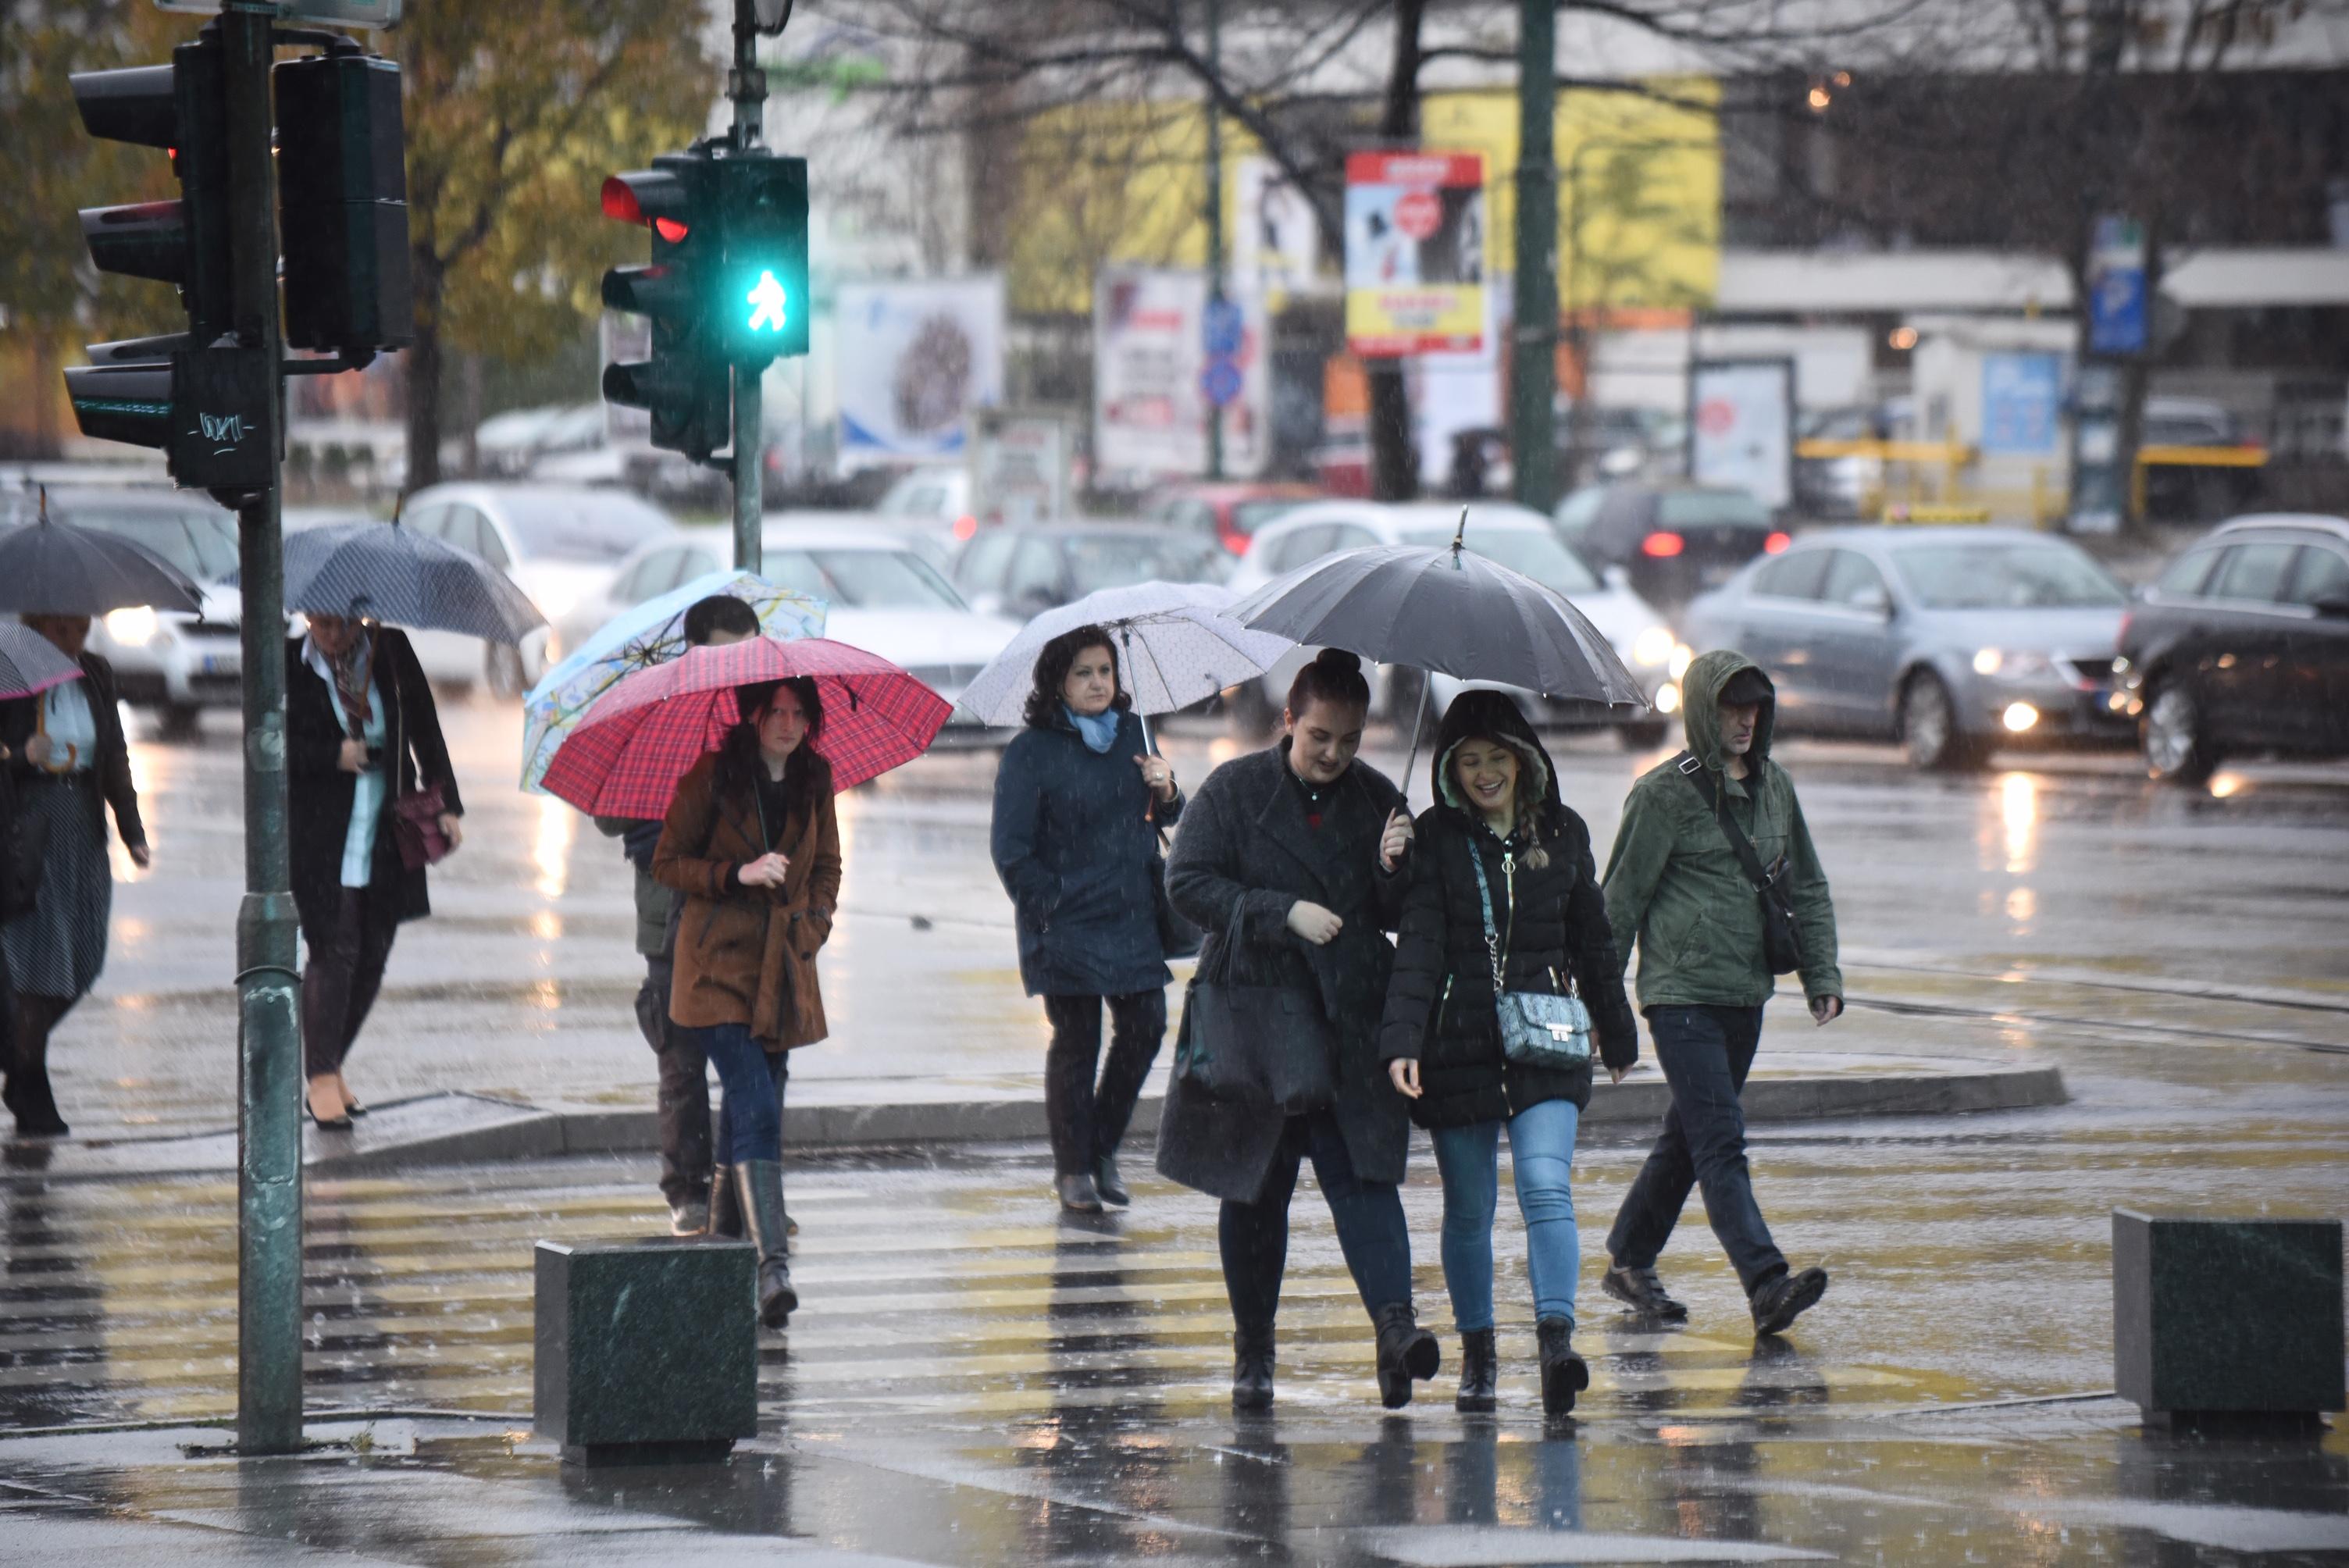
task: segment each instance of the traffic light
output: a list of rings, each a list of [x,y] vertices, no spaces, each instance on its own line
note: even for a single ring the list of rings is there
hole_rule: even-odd
[[[285,344],[305,349],[367,351],[405,346],[413,336],[399,66],[388,59],[346,50],[277,64],[274,68]]]
[[[775,356],[805,356],[809,351],[808,195],[805,160],[750,151],[716,160],[723,214],[723,266],[711,310],[730,359],[747,367],[761,368]]]
[[[651,264],[610,269],[601,284],[605,306],[650,318],[651,356],[648,362],[606,366],[602,385],[606,401],[648,411],[653,446],[704,460],[730,441],[731,404],[728,358],[709,315],[709,301],[722,274],[723,249],[714,160],[706,149],[659,156],[651,170],[613,175],[602,186],[602,205],[605,215],[652,230]]]

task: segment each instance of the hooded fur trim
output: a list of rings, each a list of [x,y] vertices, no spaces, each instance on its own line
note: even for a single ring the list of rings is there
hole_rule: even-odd
[[[1532,727],[1512,698],[1498,691],[1473,690],[1461,694],[1448,708],[1439,730],[1433,765],[1432,790],[1438,801],[1481,824],[1483,816],[1460,794],[1453,777],[1452,759],[1460,746],[1472,739],[1487,739],[1506,747],[1519,760],[1519,830],[1532,842],[1526,861],[1537,867],[1547,863],[1543,841],[1556,834],[1564,813],[1554,765]]]

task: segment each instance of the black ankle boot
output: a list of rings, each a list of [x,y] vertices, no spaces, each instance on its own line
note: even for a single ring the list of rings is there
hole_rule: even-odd
[[[1589,1385],[1588,1364],[1574,1351],[1571,1344],[1572,1320],[1561,1318],[1540,1319],[1537,1326],[1543,1401],[1546,1416],[1556,1419],[1573,1411],[1578,1395]]]
[[[1122,1208],[1130,1206],[1131,1195],[1123,1180],[1114,1151],[1099,1156],[1093,1171],[1096,1192],[1105,1205]]]
[[[721,1162],[713,1166],[707,1233],[710,1236],[739,1240],[743,1234],[741,1212],[730,1164]]]
[[[1231,1401],[1235,1409],[1258,1411],[1270,1408],[1274,1401],[1275,1351],[1273,1329],[1268,1325],[1259,1329],[1238,1328],[1234,1335],[1235,1364]]]
[[[1383,1407],[1392,1409],[1408,1406],[1413,1397],[1412,1382],[1432,1379],[1440,1368],[1440,1348],[1433,1336],[1416,1326],[1414,1307],[1406,1302],[1381,1306],[1375,1315],[1378,1377]]]
[[[1454,1409],[1472,1413],[1491,1412],[1496,1408],[1497,1363],[1495,1329],[1489,1328],[1463,1332],[1463,1364]]]
[[[789,1271],[780,1161],[749,1161],[732,1168],[738,1199],[747,1234],[758,1252],[757,1285],[760,1319],[769,1328],[782,1328],[799,1302]]]
[[[9,1078],[7,1105],[15,1117],[17,1134],[29,1137],[64,1137],[71,1131],[57,1106],[45,1063],[27,1068],[20,1066]]]

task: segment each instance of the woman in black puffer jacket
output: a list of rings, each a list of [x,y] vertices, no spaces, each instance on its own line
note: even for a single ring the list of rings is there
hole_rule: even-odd
[[[1433,767],[1436,804],[1422,815],[1381,1036],[1381,1054],[1418,1124],[1430,1129],[1445,1193],[1441,1258],[1464,1351],[1457,1408],[1490,1411],[1495,1405],[1492,1230],[1497,1201],[1497,1147],[1506,1125],[1536,1302],[1545,1409],[1553,1417],[1569,1412],[1588,1372],[1570,1345],[1579,1249],[1568,1180],[1579,1118],[1591,1090],[1592,1067],[1543,1068],[1508,1059],[1503,1050],[1485,909],[1488,898],[1507,991],[1578,991],[1590,1013],[1597,1051],[1615,1080],[1638,1059],[1637,1025],[1626,996],[1585,822],[1562,804],[1550,758],[1516,706],[1500,692],[1470,691],[1451,704],[1440,730]],[[1481,860],[1486,891],[1480,895],[1475,866]]]

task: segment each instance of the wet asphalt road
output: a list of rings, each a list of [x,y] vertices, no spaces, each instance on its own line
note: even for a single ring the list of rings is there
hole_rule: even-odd
[[[1572,1431],[1545,1432],[1536,1414],[1521,1234],[1506,1203],[1498,1233],[1505,1408],[1493,1419],[1455,1416],[1446,1396],[1457,1353],[1433,1246],[1441,1199],[1423,1148],[1407,1191],[1423,1316],[1445,1337],[1446,1374],[1401,1418],[1376,1409],[1364,1322],[1310,1187],[1299,1195],[1276,1415],[1234,1419],[1212,1203],[1149,1179],[1127,1217],[1062,1222],[1044,1197],[1049,1161],[1033,1147],[812,1160],[792,1167],[802,1312],[762,1350],[761,1438],[720,1470],[566,1479],[529,1437],[531,1242],[647,1234],[660,1217],[647,1162],[581,1160],[310,1183],[307,1277],[310,1408],[375,1411],[364,1453],[245,1467],[181,1454],[181,1433],[0,1439],[0,1558],[459,1563],[702,1561],[1456,1563],[1795,1560],[1909,1564],[2349,1561],[2349,1436],[2209,1441],[2145,1435],[2111,1388],[2110,1210],[2116,1204],[2342,1215],[2349,1198],[2349,772],[2250,767],[2192,796],[2150,789],[2118,758],[2033,760],[1967,779],[1921,779],[1871,748],[1788,747],[1839,900],[1854,1015],[1822,1031],[1780,1003],[1764,1049],[2058,1065],[2074,1096],[2064,1108],[1960,1119],[1857,1120],[1762,1129],[1754,1156],[1764,1202],[1788,1253],[1834,1271],[1829,1298],[1781,1345],[1753,1344],[1735,1284],[1692,1205],[1666,1265],[1696,1313],[1685,1332],[1635,1332],[1594,1290],[1599,1236],[1641,1153],[1630,1132],[1594,1130],[1576,1162],[1586,1262],[1580,1309],[1595,1379]],[[472,837],[434,884],[438,916],[403,935],[386,1003],[352,1067],[363,1094],[482,1088],[547,1099],[649,1099],[649,1060],[625,1012],[634,976],[625,867],[572,813],[502,789],[515,719],[485,705],[451,713]],[[222,1179],[42,1183],[16,1150],[0,1191],[0,1428],[215,1418],[234,1407],[233,1184]],[[846,805],[847,911],[824,969],[835,1040],[794,1060],[794,1083],[1034,1082],[1043,1032],[1012,971],[1008,911],[983,859],[988,757],[945,755]],[[115,1134],[227,1124],[234,1031],[224,987],[239,874],[233,744],[218,727],[195,748],[138,748],[160,863],[121,892],[109,974],[59,1038],[67,1114]],[[1558,748],[1566,790],[1604,843],[1638,759],[1591,738]],[[1169,741],[1189,779],[1231,747],[1204,729]]]

